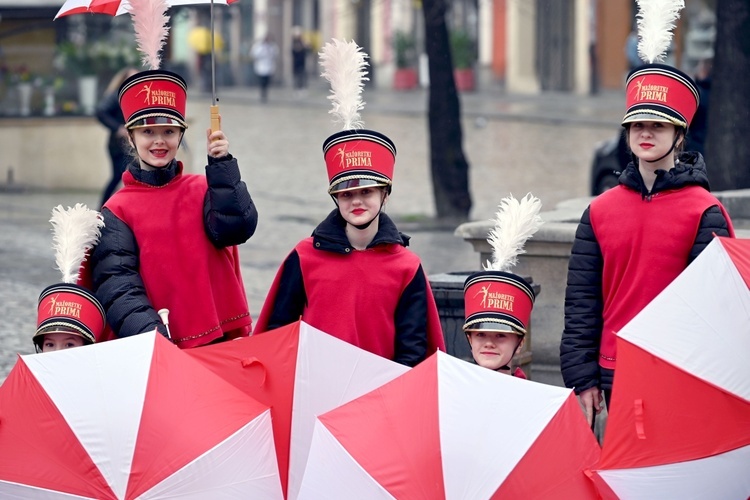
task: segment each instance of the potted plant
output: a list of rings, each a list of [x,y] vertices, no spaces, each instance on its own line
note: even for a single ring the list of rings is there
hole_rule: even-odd
[[[79,101],[82,113],[90,115],[94,113],[98,95],[98,82],[101,80],[106,82],[119,70],[128,66],[135,66],[138,62],[138,56],[134,44],[119,43],[108,40],[98,40],[96,41],[87,41],[79,44],[67,41],[60,44],[55,64],[59,71],[76,76],[78,81]]]
[[[407,90],[415,88],[418,82],[418,77],[416,67],[416,43],[413,35],[409,33],[401,31],[397,31],[394,36],[393,42],[396,58],[396,67],[393,86],[394,90]]]
[[[466,31],[456,30],[450,33],[451,52],[454,68],[454,77],[458,91],[467,91],[474,90],[475,86],[474,68],[475,56],[475,51],[474,42]]]

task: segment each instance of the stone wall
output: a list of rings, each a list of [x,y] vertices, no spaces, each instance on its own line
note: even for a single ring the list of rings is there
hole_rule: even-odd
[[[110,160],[107,149],[108,131],[92,116],[61,116],[54,117],[0,118],[0,188],[13,189],[101,191],[111,176]],[[202,144],[205,140],[198,131],[189,128],[185,139],[191,144]],[[188,172],[194,163],[192,156],[181,148],[178,158],[184,162]],[[204,162],[205,152],[199,161]]]

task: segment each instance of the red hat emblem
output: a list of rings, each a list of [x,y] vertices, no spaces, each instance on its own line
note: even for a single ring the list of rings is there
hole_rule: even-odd
[[[395,146],[391,140],[384,135],[374,131],[361,129],[343,131],[329,137],[323,145],[323,149],[329,180],[329,194],[358,188],[366,186],[390,186],[392,182],[396,151]]]
[[[519,333],[525,334],[528,326],[535,297],[532,287],[522,278],[514,274],[500,271],[482,271],[471,275],[466,279],[464,287],[464,296],[466,320],[463,329],[468,330],[478,329],[483,330],[491,330],[502,325],[509,326]]]
[[[125,80],[119,91],[119,100],[127,128],[162,125],[171,125],[187,128],[185,116],[187,89],[185,80],[178,74],[162,70],[151,70],[138,73]]]
[[[629,75],[626,86],[627,110],[622,124],[630,123],[638,121],[659,121],[671,123],[680,127],[688,127],[697,109],[699,102],[699,93],[692,79],[684,73],[670,66],[659,64],[647,64],[634,69]]]
[[[34,336],[34,341],[38,342],[44,334],[62,332],[75,333],[85,339],[90,343],[94,343],[96,338],[100,337],[104,329],[105,323],[105,316],[103,308],[97,299],[87,289],[75,284],[62,283],[47,287],[40,295],[38,303],[38,313],[37,330]]]

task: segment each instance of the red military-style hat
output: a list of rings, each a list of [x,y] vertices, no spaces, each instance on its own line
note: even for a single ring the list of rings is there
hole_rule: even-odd
[[[119,90],[119,100],[125,121],[125,128],[136,128],[150,126],[169,125],[187,128],[185,117],[187,90],[186,82],[180,75],[166,70],[149,70],[135,74],[124,81]]]
[[[488,270],[471,274],[466,280],[464,285],[465,323],[463,327],[463,331],[511,331],[519,335],[526,335],[535,298],[535,294],[530,284],[522,278],[514,274],[501,271]]]
[[[390,188],[392,183],[396,152],[396,148],[393,142],[383,134],[371,130],[358,129],[341,131],[329,137],[323,144],[323,150],[329,181],[328,193],[332,194],[369,186],[385,186]]]
[[[92,293],[77,284],[65,283],[60,283],[45,288],[40,295],[38,302],[38,313],[37,330],[32,340],[41,351],[41,344],[46,334],[55,333],[69,333],[77,335],[83,338],[86,344],[94,343],[96,338],[100,337],[105,328],[105,314],[102,306]]]
[[[629,123],[640,121],[657,121],[669,123],[687,129],[693,118],[699,103],[699,92],[694,82],[688,75],[677,69],[668,65],[654,63],[640,66],[631,71],[628,77],[626,85],[627,110],[622,122],[623,126]]]

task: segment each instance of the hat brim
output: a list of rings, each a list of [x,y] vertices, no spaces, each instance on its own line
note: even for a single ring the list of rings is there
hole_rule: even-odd
[[[95,340],[89,332],[80,331],[76,326],[59,322],[56,322],[40,328],[34,335],[32,339],[35,344],[39,344],[43,341],[43,337],[48,334],[59,333],[69,334],[78,336],[84,339],[87,344],[91,344],[95,343]]]
[[[336,183],[329,187],[328,194],[333,194],[360,189],[367,187],[385,187],[391,184],[383,179],[369,178],[355,178],[353,179],[347,179]]]
[[[188,127],[186,123],[174,117],[160,116],[150,116],[148,117],[144,117],[133,120],[125,126],[128,129],[143,128],[157,126],[175,126],[186,130]]]
[[[641,122],[653,122],[670,123],[678,127],[686,127],[685,123],[666,115],[658,114],[645,111],[638,111],[625,117],[621,123],[622,126],[630,123]]]
[[[486,318],[480,321],[469,322],[463,326],[464,332],[468,334],[473,331],[492,332],[506,332],[513,333],[520,336],[524,336],[526,332],[517,326],[507,322],[489,320]]]

